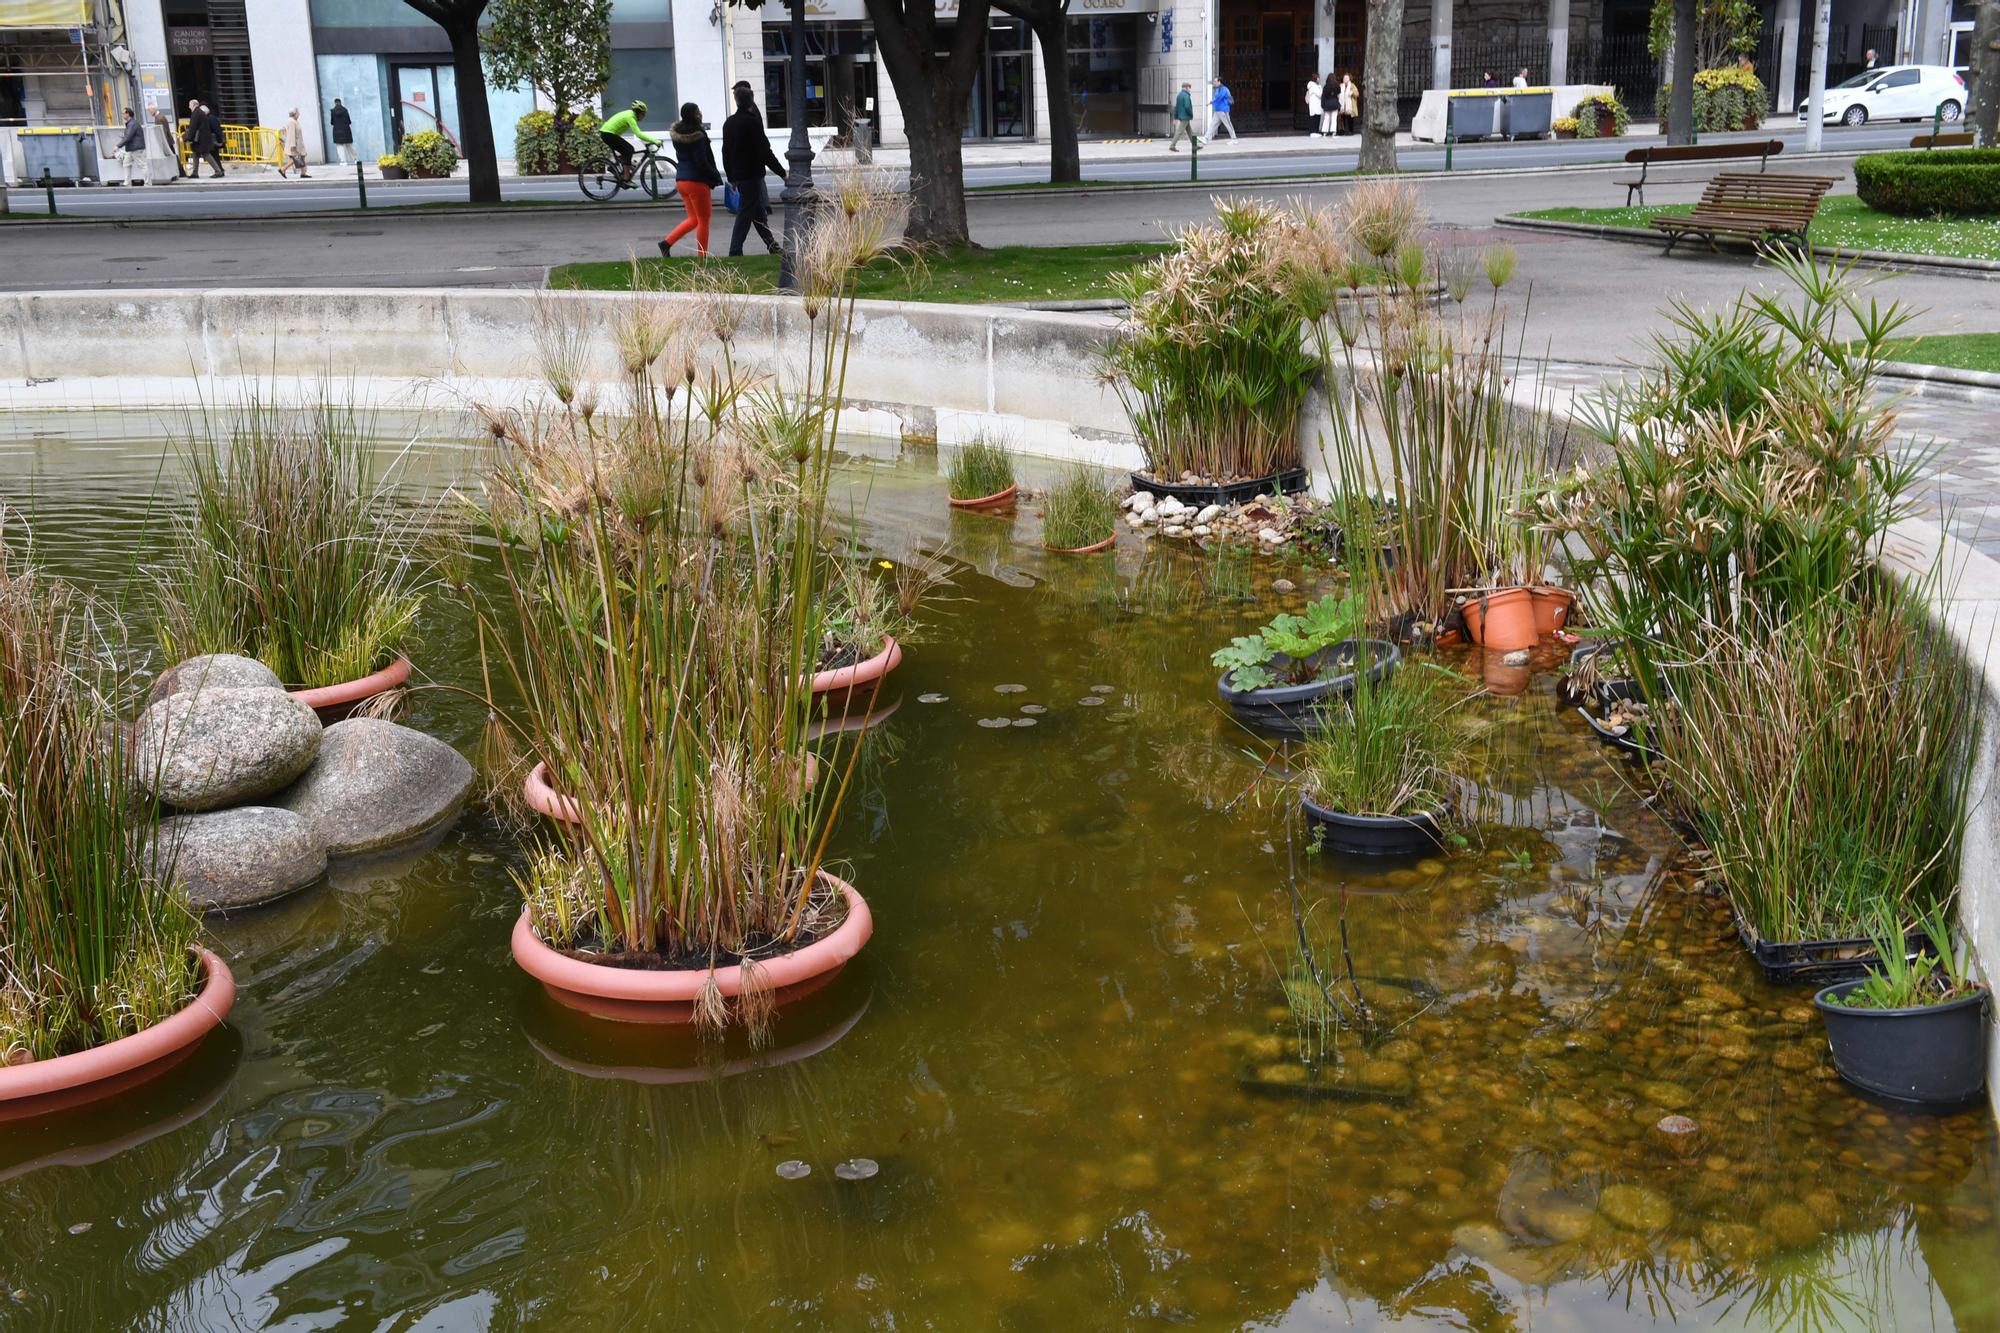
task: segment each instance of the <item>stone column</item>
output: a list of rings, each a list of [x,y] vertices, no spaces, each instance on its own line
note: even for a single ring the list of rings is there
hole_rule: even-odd
[[[1778,115],[1787,115],[1795,112],[1795,79],[1797,64],[1800,0],[1778,0],[1776,15],[1777,36],[1776,107]]]
[[[1568,84],[1567,58],[1569,42],[1570,0],[1548,0],[1548,37],[1550,50],[1545,81],[1550,87]]]
[[[1451,88],[1453,0],[1432,0],[1431,39],[1433,58],[1432,89],[1447,89]]]

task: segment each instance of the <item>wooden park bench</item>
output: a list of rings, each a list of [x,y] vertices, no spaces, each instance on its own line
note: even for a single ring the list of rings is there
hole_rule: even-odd
[[[1794,237],[1802,247],[1808,244],[1807,232],[1824,195],[1837,181],[1832,177],[1753,173],[1721,173],[1709,182],[1691,214],[1662,215],[1651,218],[1651,226],[1668,234],[1666,253],[1687,233],[1703,235],[1712,251],[1719,252],[1715,238],[1724,234],[1757,242],[1771,236]]]
[[[1760,172],[1764,170],[1769,157],[1783,152],[1783,141],[1774,139],[1748,142],[1731,142],[1708,145],[1650,145],[1628,151],[1624,158],[1625,163],[1639,165],[1642,170],[1636,179],[1616,180],[1615,184],[1625,186],[1628,190],[1626,207],[1632,207],[1635,195],[1639,204],[1644,205],[1644,190],[1651,165],[1673,165],[1683,163],[1758,158]]]
[[[1975,136],[1971,131],[1932,134],[1926,133],[1912,138],[1909,146],[1913,149],[1924,149],[1962,147],[1969,147],[1974,144]]]

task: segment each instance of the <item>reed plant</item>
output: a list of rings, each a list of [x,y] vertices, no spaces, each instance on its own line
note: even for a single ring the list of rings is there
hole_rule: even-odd
[[[289,686],[317,686],[358,679],[386,666],[413,644],[417,619],[432,576],[426,548],[428,512],[401,504],[391,483],[375,474],[366,424],[351,411],[324,398],[314,403],[286,407],[253,399],[185,419],[175,441],[193,488],[192,506],[178,521],[169,561],[153,581],[158,635],[170,659],[215,652],[241,653],[262,660]]]
[[[827,502],[853,313],[852,271],[875,256],[895,199],[862,192],[819,225],[805,302],[807,345],[787,383],[760,382],[735,362],[730,345],[742,313],[726,292],[695,303],[652,297],[620,342],[624,383],[619,411],[583,411],[592,386],[580,383],[542,412],[488,413],[500,459],[481,509],[496,540],[504,594],[480,605],[481,637],[497,734],[488,755],[545,763],[551,785],[573,799],[581,821],[569,833],[540,837],[518,878],[530,924],[547,945],[603,965],[708,969],[741,963],[748,983],[733,1008],[710,978],[695,1013],[709,1030],[739,1020],[759,1030],[769,1016],[770,990],[755,983],[763,962],[831,932],[845,916],[845,901],[823,875],[831,830],[853,774],[838,733],[822,743],[818,783],[807,747],[814,705],[810,685],[828,629],[827,595],[847,557],[830,536]],[[521,700],[508,710],[493,699],[496,678]]]
[[[1217,201],[1217,224],[1186,227],[1176,235],[1174,249],[1123,276],[1120,291],[1131,311],[1104,355],[1105,374],[1126,407],[1149,474],[1165,483],[1195,479],[1220,482],[1265,478],[1301,465],[1296,429],[1299,412],[1319,367],[1304,342],[1310,294],[1301,289],[1290,261],[1287,214],[1275,205],[1253,201]]]
[[[957,451],[947,460],[946,473],[950,497],[959,500],[979,499],[1002,492],[1015,484],[1012,456],[1005,446],[982,433]]]
[[[1668,707],[1653,709],[1652,730],[1673,788],[1687,804],[1738,918],[1768,941],[1860,937],[1884,908],[1908,923],[1948,904],[1955,894],[1978,720],[1978,687],[1947,637],[1924,622],[1920,594],[1884,587],[1859,600],[1834,595],[1778,615],[1759,611],[1708,626],[1669,675]]]
[[[199,968],[192,950],[197,922],[172,878],[173,848],[161,845],[149,806],[135,798],[132,750],[122,743],[116,705],[132,692],[125,674],[125,645],[117,621],[84,593],[37,571],[30,551],[0,512],[0,794],[0,1015],[0,1066],[63,1056],[135,1034],[185,1008],[200,987]]]
[[[1043,540],[1046,547],[1057,550],[1071,550],[1099,543],[1115,534],[1118,517],[1118,503],[1093,470],[1083,465],[1075,465],[1068,469],[1048,492],[1043,501]]]
[[[1331,726],[1316,730],[1303,744],[1302,763],[1306,793],[1319,805],[1348,814],[1412,818],[1428,815],[1445,822],[1451,813],[1454,782],[1450,765],[1460,730],[1457,710],[1472,694],[1461,677],[1434,663],[1418,663],[1373,682],[1364,662],[1356,663],[1354,689],[1343,707],[1335,707]]]

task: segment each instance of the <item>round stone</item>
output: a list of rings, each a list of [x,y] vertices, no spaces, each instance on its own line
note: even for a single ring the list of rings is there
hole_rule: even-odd
[[[271,902],[312,884],[325,873],[327,859],[325,847],[314,837],[311,825],[296,813],[271,807],[247,806],[180,816],[160,822],[155,854],[162,864],[171,858],[174,872],[197,911],[226,912]]]
[[[1642,1232],[1653,1232],[1663,1229],[1672,1221],[1673,1206],[1660,1194],[1640,1186],[1625,1184],[1615,1184],[1605,1188],[1599,1196],[1598,1210],[1614,1224],[1627,1230]]]
[[[276,673],[258,659],[236,654],[220,653],[191,657],[165,670],[155,680],[148,696],[149,705],[172,695],[195,689],[261,688],[282,689],[283,685]]]
[[[413,840],[454,818],[463,806],[475,779],[471,764],[452,747],[417,730],[379,719],[350,718],[326,728],[318,759],[309,772],[273,802],[307,819],[332,856],[384,850]]]
[[[311,708],[277,688],[203,688],[172,693],[148,707],[137,722],[136,777],[139,785],[163,803],[184,811],[197,812],[239,804],[276,792],[310,768],[322,745],[322,725]]]

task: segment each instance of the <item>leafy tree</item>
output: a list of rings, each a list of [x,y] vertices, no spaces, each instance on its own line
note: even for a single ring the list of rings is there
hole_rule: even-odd
[[[552,106],[558,142],[566,135],[574,114],[607,86],[611,72],[611,0],[494,0],[485,40],[493,81],[507,87],[529,86]]]
[[[1737,56],[1754,54],[1762,23],[1761,13],[1752,0],[1698,0],[1695,15],[1695,35],[1693,43],[1697,70],[1733,65]],[[1649,52],[1656,58],[1662,57],[1674,44],[1676,0],[1654,0],[1649,26]]]
[[[914,246],[957,248],[970,244],[965,202],[962,140],[973,80],[983,58],[990,0],[961,0],[949,36],[940,31],[935,0],[866,0],[866,9],[875,31],[878,55],[887,68],[904,113],[911,154],[911,208],[905,238]]]
[[[497,162],[480,47],[480,24],[489,0],[403,0],[410,7],[444,29],[452,53],[459,112],[458,140],[469,169],[469,201],[476,203],[499,203],[501,196]]]

